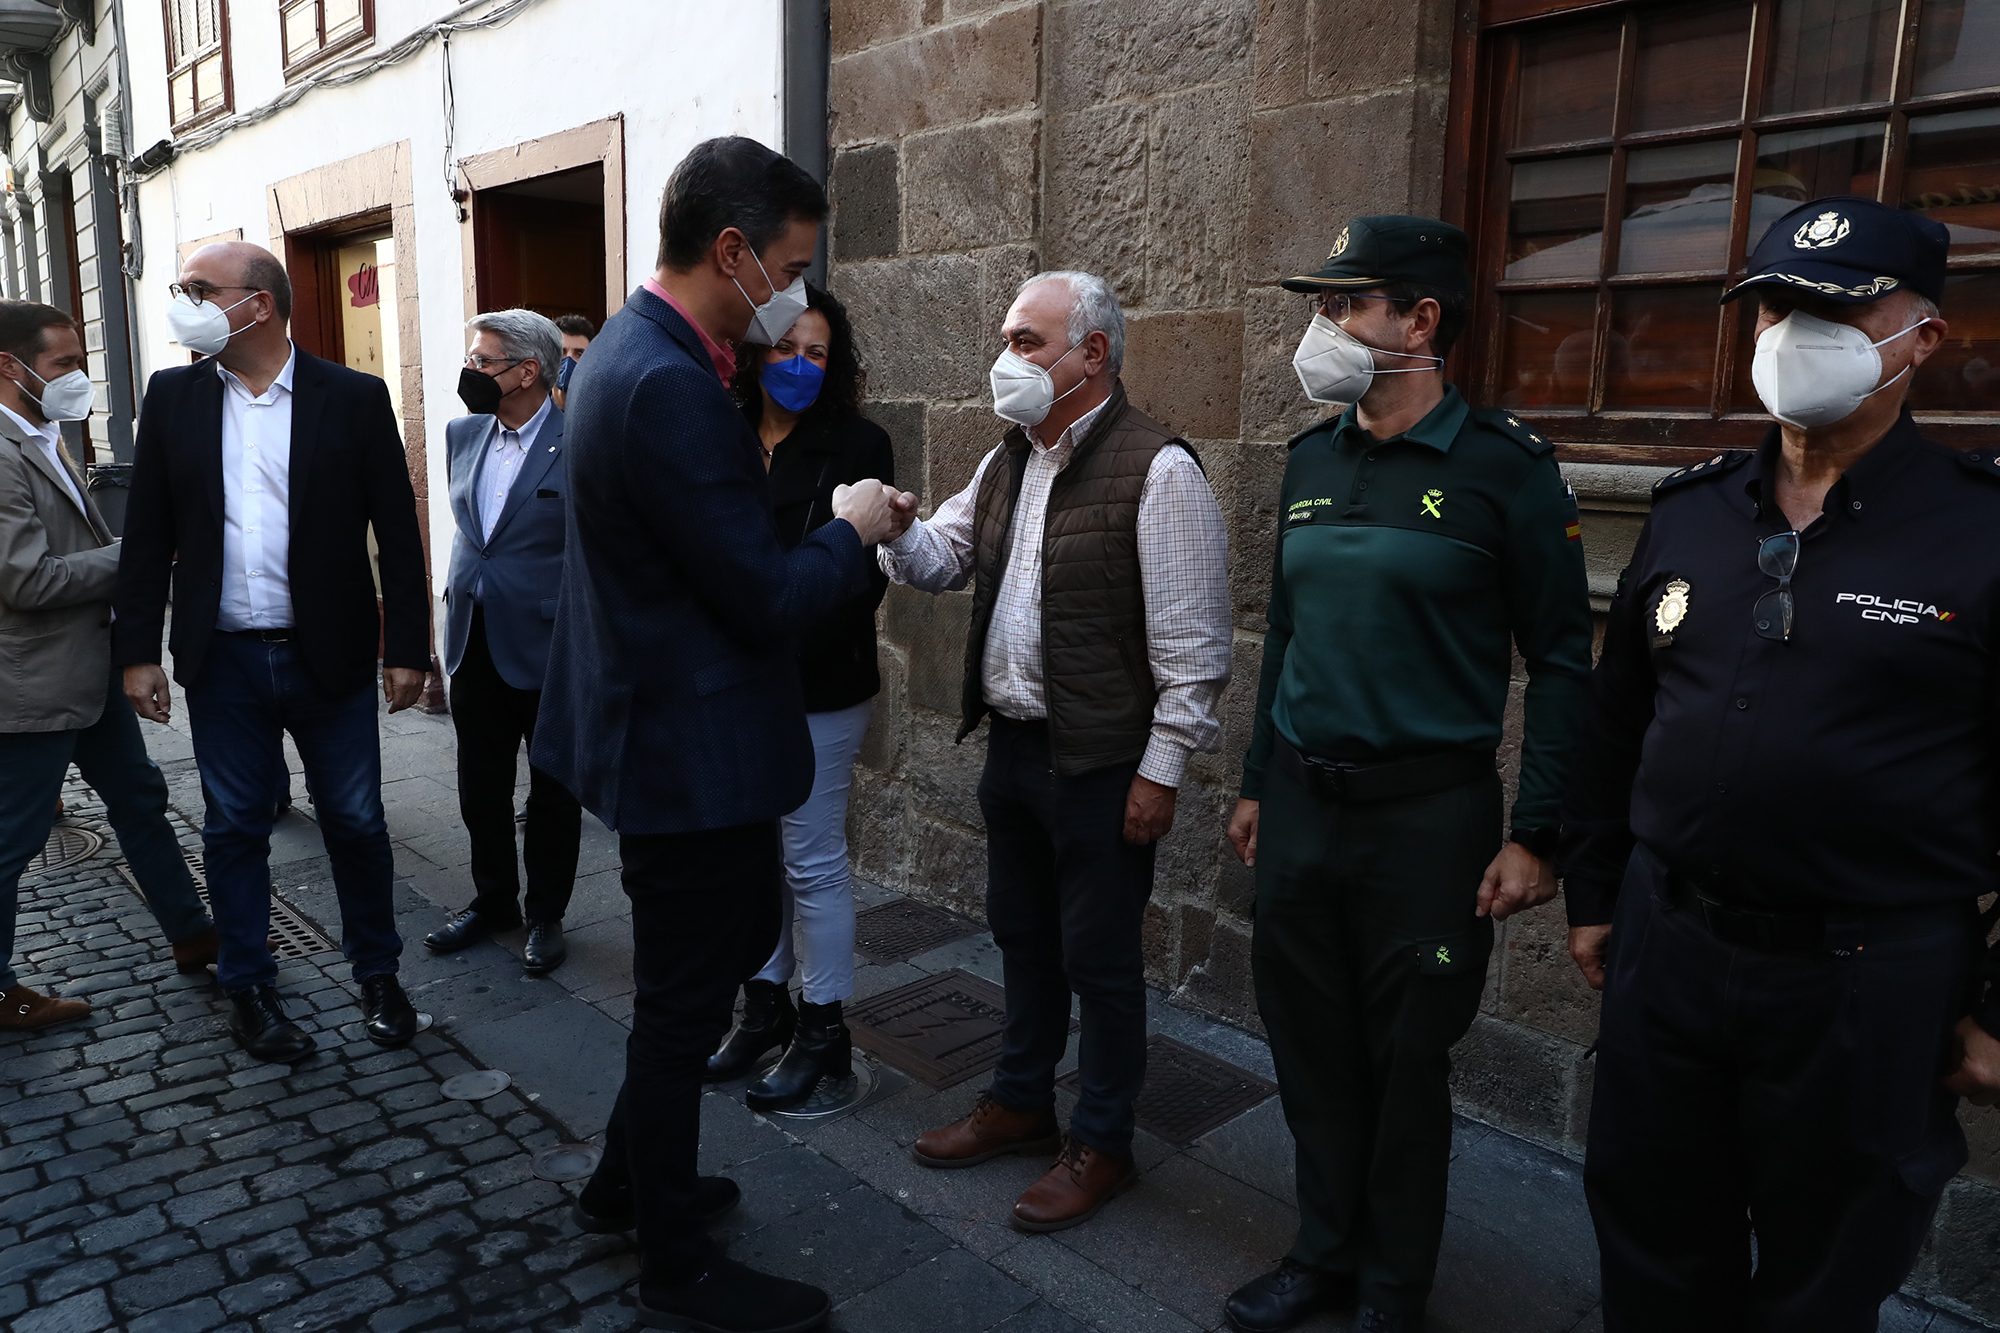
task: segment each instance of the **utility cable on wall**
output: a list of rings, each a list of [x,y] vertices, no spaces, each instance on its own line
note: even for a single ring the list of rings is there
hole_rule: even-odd
[[[493,0],[467,0],[444,18],[415,30],[384,50],[357,56],[335,64],[319,75],[301,81],[262,105],[205,126],[179,139],[164,140],[132,159],[133,174],[141,180],[150,178],[176,157],[206,149],[237,130],[267,121],[318,88],[346,86],[407,60],[421,52],[433,39],[446,40],[451,33],[501,28],[539,0],[506,0],[474,18],[465,17]]]

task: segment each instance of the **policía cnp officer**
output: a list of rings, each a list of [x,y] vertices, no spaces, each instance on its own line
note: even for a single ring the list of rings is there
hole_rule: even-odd
[[[1773,224],[1729,295],[1759,302],[1753,383],[1777,424],[1756,451],[1730,451],[1665,478],[1615,599],[1565,814],[1564,863],[1574,959],[1604,995],[1585,1183],[1600,1242],[1607,1331],[1725,1328],[1777,1333],[1875,1329],[1878,1305],[1907,1278],[1944,1185],[1968,1157],[1955,1102],[2000,1091],[2000,1007],[1977,995],[1982,943],[1974,899],[1996,887],[1996,779],[2000,779],[2000,457],[1990,445],[1960,453],[1925,440],[1905,407],[1914,373],[1947,334],[1938,312],[1949,238],[1942,224],[1865,199],[1839,196],[1810,202]]]
[[[1284,481],[1255,726],[1230,837],[1257,875],[1253,975],[1295,1144],[1300,1231],[1280,1268],[1236,1291],[1226,1309],[1233,1326],[1256,1333],[1289,1327],[1318,1310],[1359,1298],[1358,1328],[1381,1332],[1418,1327],[1432,1283],[1442,1231],[1451,1130],[1448,1050],[1469,1028],[1482,991],[1494,919],[1550,899],[1559,798],[1590,667],[1592,629],[1575,505],[1546,440],[1505,413],[1471,407],[1443,377],[1442,360],[1464,323],[1468,289],[1465,233],[1430,217],[1355,217],[1320,271],[1285,282],[1318,305],[1293,363],[1310,399],[1354,405],[1293,439]],[[1497,769],[1514,643],[1529,670],[1521,780],[1509,824]]]

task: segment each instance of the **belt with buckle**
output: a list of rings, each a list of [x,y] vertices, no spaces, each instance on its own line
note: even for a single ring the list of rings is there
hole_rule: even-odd
[[[1970,934],[1979,920],[1974,900],[1882,908],[1776,909],[1752,906],[1721,896],[1694,877],[1670,869],[1665,879],[1669,902],[1693,916],[1718,940],[1762,953],[1843,956],[1864,950],[1868,945],[1943,933],[1960,926]]]
[[[263,629],[252,629],[237,631],[219,631],[223,633],[268,643],[281,643],[290,642],[294,636],[293,626]]]
[[[1304,755],[1279,736],[1275,748],[1277,761],[1289,768],[1315,797],[1334,802],[1366,802],[1399,799],[1432,793],[1467,783],[1495,772],[1495,755],[1491,752],[1456,751],[1366,766]]]

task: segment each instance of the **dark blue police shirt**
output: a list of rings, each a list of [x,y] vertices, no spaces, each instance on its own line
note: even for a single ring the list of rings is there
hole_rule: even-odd
[[[1610,610],[1602,658],[1593,675],[1591,708],[1565,804],[1562,869],[1571,925],[1608,923],[1635,839],[1721,896],[1776,908],[1899,906],[1967,899],[2000,888],[2000,813],[1995,807],[2000,738],[2000,451],[1986,447],[1962,454],[1925,440],[1907,414],[1829,490],[1821,514],[1804,532],[1793,585],[1797,608],[1790,642],[1759,637],[1752,607],[1777,581],[1757,568],[1757,543],[1790,527],[1775,499],[1779,433],[1774,427],[1758,452],[1733,451],[1665,478]],[[1685,611],[1670,631],[1660,628],[1660,605],[1674,583],[1685,583]]]

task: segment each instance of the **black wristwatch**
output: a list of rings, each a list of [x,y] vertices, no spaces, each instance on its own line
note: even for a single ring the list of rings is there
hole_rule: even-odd
[[[1526,848],[1530,853],[1543,860],[1551,860],[1557,855],[1560,839],[1560,826],[1550,825],[1534,828],[1517,828],[1512,831],[1509,840]]]

